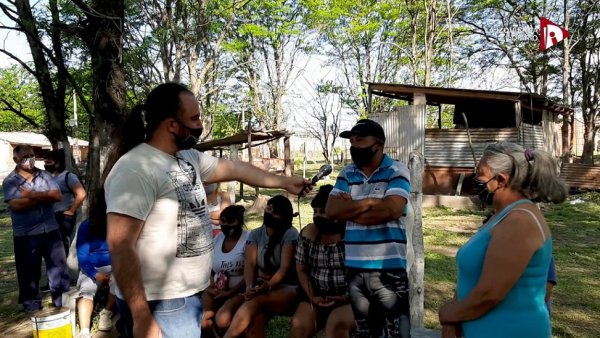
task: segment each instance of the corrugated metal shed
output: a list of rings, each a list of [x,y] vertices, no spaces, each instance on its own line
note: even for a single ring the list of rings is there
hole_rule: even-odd
[[[28,144],[34,146],[45,148],[51,148],[51,144],[49,140],[45,135],[31,132],[0,132],[0,139],[11,144]],[[77,139],[79,147],[80,146],[88,147],[88,141]],[[75,142],[76,138],[69,137],[69,141],[72,146]]]
[[[410,152],[416,151],[423,154],[425,141],[426,105],[410,106],[404,106],[395,108],[391,113],[378,113],[370,114],[369,117],[383,126],[386,137],[385,148],[384,152],[393,158],[402,162],[408,164]]]

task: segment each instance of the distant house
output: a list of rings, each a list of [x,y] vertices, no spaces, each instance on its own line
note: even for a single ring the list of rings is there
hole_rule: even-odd
[[[390,112],[370,111],[369,116],[381,123],[385,130],[387,138],[386,151],[399,160],[407,162],[410,152],[417,151],[424,155],[425,169],[423,184],[423,193],[431,195],[471,195],[471,179],[475,165],[475,160],[480,157],[486,144],[501,141],[517,142],[527,148],[542,149],[557,157],[561,155],[561,115],[573,114],[573,110],[555,103],[543,96],[529,93],[425,87],[396,84],[376,83],[368,83],[369,104],[372,108],[374,96],[406,101],[408,105],[399,107]],[[442,106],[453,106],[453,129],[443,128],[440,122],[436,128],[426,128],[427,112],[432,110],[441,117]]]
[[[13,158],[13,149],[18,145],[23,144],[27,144],[33,147],[36,158],[36,166],[43,169],[43,159],[52,148],[49,140],[45,135],[31,132],[0,132],[0,179],[2,179],[15,168],[15,164]],[[89,145],[87,141],[69,137],[69,140],[73,155],[77,163],[84,161],[87,157]]]

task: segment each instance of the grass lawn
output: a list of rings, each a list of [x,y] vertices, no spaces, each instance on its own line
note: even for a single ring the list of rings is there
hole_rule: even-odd
[[[554,241],[554,252],[558,275],[558,284],[555,288],[553,300],[553,329],[555,337],[600,337],[600,288],[600,197],[600,193],[572,196],[569,202],[554,206],[545,206],[543,210],[552,229]],[[445,208],[431,208],[424,211],[424,237],[426,254],[425,271],[425,322],[427,328],[438,328],[437,319],[437,309],[452,296],[456,280],[454,257],[456,251],[477,229],[484,217],[483,212],[464,210],[455,211]],[[16,302],[17,291],[10,221],[7,212],[1,212],[0,220],[0,327],[18,317],[20,308]],[[267,337],[272,338],[289,336],[289,318],[277,317],[268,326]],[[303,226],[312,220],[311,196],[300,199],[300,214]],[[250,229],[261,225],[261,215],[249,214],[247,224]],[[245,205],[249,206],[253,198],[254,188],[244,187],[244,195]],[[261,189],[261,195],[272,196],[283,192],[279,190]],[[308,166],[307,176],[312,177],[319,167],[319,163]],[[319,184],[333,183],[339,168],[331,176],[332,180],[322,180]],[[0,211],[5,210],[7,206],[0,201]],[[296,199],[292,198],[294,209],[297,208]],[[573,200],[580,200],[582,203],[570,204]],[[294,225],[299,226],[298,217]]]

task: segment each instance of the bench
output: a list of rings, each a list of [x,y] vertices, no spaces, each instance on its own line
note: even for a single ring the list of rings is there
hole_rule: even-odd
[[[600,190],[600,166],[576,163],[563,163],[560,174],[561,179],[565,182],[570,189],[583,190]]]

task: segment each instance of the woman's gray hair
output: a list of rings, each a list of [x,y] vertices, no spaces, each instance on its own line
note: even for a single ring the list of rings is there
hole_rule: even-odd
[[[536,201],[559,203],[564,201],[568,195],[568,190],[566,186],[559,177],[559,169],[557,161],[549,154],[545,151],[528,149],[526,150],[521,146],[517,144],[509,142],[500,142],[487,145],[481,158],[481,162],[489,166],[494,175],[503,173],[509,176],[508,186],[512,189],[523,193],[526,198]]]

